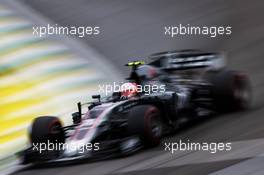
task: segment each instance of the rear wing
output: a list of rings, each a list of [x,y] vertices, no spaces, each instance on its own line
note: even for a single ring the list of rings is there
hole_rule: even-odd
[[[155,66],[159,67],[164,70],[168,71],[183,70],[191,69],[204,68],[212,70],[217,70],[222,68],[226,66],[225,55],[222,53],[215,53],[203,52],[195,50],[185,50],[183,51],[178,51],[164,52],[151,55],[149,58],[151,60],[149,64]]]

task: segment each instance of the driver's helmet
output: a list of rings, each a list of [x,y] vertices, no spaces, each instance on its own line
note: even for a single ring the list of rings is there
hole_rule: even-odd
[[[142,65],[138,67],[136,71],[137,75],[142,79],[146,79],[149,80],[154,78],[157,77],[160,73],[158,69],[159,68],[153,67],[155,66],[146,65]]]
[[[128,82],[129,83],[125,83],[121,85],[121,97],[125,97],[129,98],[137,95],[138,91],[137,90],[137,85],[136,83],[132,83]]]

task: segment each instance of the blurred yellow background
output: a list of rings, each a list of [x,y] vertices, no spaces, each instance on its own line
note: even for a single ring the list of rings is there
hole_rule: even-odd
[[[69,114],[75,109],[75,102],[88,100],[90,95],[98,92],[98,84],[106,81],[107,78],[101,70],[100,72],[91,64],[87,58],[82,58],[74,53],[67,46],[50,39],[37,37],[32,35],[32,28],[33,24],[21,17],[13,11],[3,6],[0,6],[0,160],[11,155],[27,146],[27,129],[33,119],[38,116],[47,115],[58,115],[66,122],[70,122],[71,118]]]

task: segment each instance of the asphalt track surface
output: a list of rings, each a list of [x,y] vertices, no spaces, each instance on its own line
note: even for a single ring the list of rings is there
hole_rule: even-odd
[[[154,52],[173,49],[196,48],[209,50],[226,51],[228,55],[228,66],[236,69],[245,71],[251,77],[254,96],[252,107],[249,111],[218,116],[190,125],[174,135],[164,139],[160,147],[143,151],[128,157],[74,165],[30,168],[14,173],[18,175],[36,174],[41,175],[51,174],[55,175],[113,174],[136,175],[177,174],[183,175],[187,174],[196,175],[213,173],[247,160],[264,153],[264,141],[264,115],[264,58],[264,29],[263,16],[264,2],[260,0],[250,1],[243,0],[237,1],[226,0],[220,1],[203,0],[199,1],[191,0],[184,1],[161,0],[157,1],[145,0],[123,1],[125,0],[108,1],[104,0],[88,1],[55,0],[51,1],[45,0],[24,0],[25,3],[56,23],[63,25],[99,25],[104,31],[100,37],[96,37],[82,39],[84,43],[91,45],[115,64],[117,69],[130,59],[147,55]],[[200,36],[182,36],[171,39],[163,35],[163,25],[175,25],[179,23],[187,23],[195,25],[231,25],[233,29],[231,37],[222,37],[212,38]],[[186,152],[180,152],[173,154],[164,151],[164,142],[176,142],[180,139],[188,139],[192,142],[232,142],[234,146],[231,152],[226,153],[210,154],[198,151]],[[264,174],[262,168],[250,171],[250,166],[245,161],[248,172],[236,168],[232,174]],[[253,163],[263,167],[263,159]],[[121,72],[126,73],[125,68],[121,68]]]

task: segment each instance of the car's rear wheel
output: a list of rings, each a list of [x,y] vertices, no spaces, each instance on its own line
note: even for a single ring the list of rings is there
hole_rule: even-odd
[[[207,78],[212,85],[212,89],[211,89],[214,106],[218,111],[227,111],[242,110],[247,109],[250,107],[252,96],[250,84],[250,80],[249,80],[248,76],[243,73],[236,71],[223,70],[219,72],[208,73]]]
[[[137,106],[131,109],[128,119],[128,132],[133,135],[138,135],[142,141],[146,146],[155,146],[159,144],[161,139],[162,133],[162,122],[160,116],[160,112],[155,106],[149,105],[140,105],[142,106]]]

